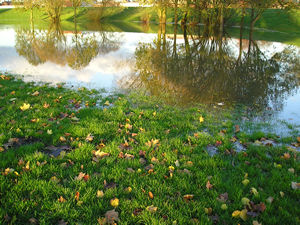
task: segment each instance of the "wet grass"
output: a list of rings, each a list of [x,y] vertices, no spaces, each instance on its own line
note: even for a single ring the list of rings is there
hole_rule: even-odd
[[[183,109],[165,105],[154,98],[136,94],[128,95],[104,95],[94,90],[80,89],[76,91],[59,86],[55,87],[45,84],[26,83],[11,76],[0,76],[0,172],[0,224],[54,224],[66,222],[70,224],[101,224],[107,211],[115,209],[119,218],[118,224],[252,224],[254,220],[264,224],[299,224],[299,190],[292,188],[291,183],[299,181],[299,154],[289,146],[265,146],[262,141],[272,139],[273,143],[282,142],[297,145],[297,135],[282,139],[273,134],[268,135],[258,132],[250,134],[238,129],[235,114],[230,110],[221,108],[212,112],[207,110],[205,106]],[[46,149],[50,146],[67,146],[71,150],[61,153],[59,157],[51,157]],[[207,150],[208,145],[218,149],[218,154],[211,156]],[[244,145],[245,151],[241,152],[235,151],[235,142]],[[240,210],[236,214],[247,211],[249,215],[231,216],[235,210]],[[113,207],[110,202],[114,198],[119,198],[119,204]],[[246,198],[250,201],[247,205],[242,198]]]

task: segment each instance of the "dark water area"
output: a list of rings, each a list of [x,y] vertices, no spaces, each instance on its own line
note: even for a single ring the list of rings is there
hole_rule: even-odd
[[[26,28],[14,25],[0,25],[0,71],[24,75],[23,80],[28,81],[36,81],[47,82],[52,84],[65,83],[69,86],[103,89],[109,92],[116,91],[142,90],[144,94],[156,96],[169,104],[181,106],[190,106],[198,104],[206,104],[217,107],[224,107],[239,104],[245,105],[249,113],[255,115],[257,121],[270,121],[281,131],[285,130],[281,124],[291,124],[296,127],[300,127],[300,48],[296,46],[262,40],[255,40],[255,31],[247,29],[231,31],[222,30],[221,32],[212,28],[203,26],[188,27],[156,25],[156,32],[132,32],[112,28],[115,26],[105,25],[98,29],[79,31],[74,24],[74,30],[63,30],[60,25],[50,27],[46,29]],[[142,31],[144,25],[136,23],[133,27],[140,27]],[[230,33],[241,34],[231,37]]]

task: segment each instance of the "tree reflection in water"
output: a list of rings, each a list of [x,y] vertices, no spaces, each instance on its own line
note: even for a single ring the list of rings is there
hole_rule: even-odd
[[[208,29],[192,31],[184,27],[184,32],[183,36],[175,33],[173,37],[173,41],[166,41],[166,34],[162,32],[158,32],[158,37],[151,44],[140,44],[137,48],[135,53],[136,65],[136,73],[129,78],[125,79],[123,85],[132,88],[141,88],[147,91],[148,94],[158,96],[168,103],[182,105],[197,103],[216,103],[220,102],[233,103],[241,103],[257,107],[262,110],[268,107],[272,107],[277,110],[281,109],[284,98],[292,92],[296,90],[299,80],[295,74],[298,68],[299,72],[299,57],[294,53],[293,63],[289,63],[291,52],[284,54],[287,49],[269,58],[261,51],[256,41],[252,40],[247,41],[247,48],[243,45],[244,39],[240,38],[240,51],[235,51],[232,40],[222,33],[218,33],[215,29]],[[183,38],[183,43],[178,44],[178,38]],[[215,33],[206,33],[211,30]]]
[[[58,65],[64,66],[67,65],[76,70],[81,70],[87,66],[98,54],[106,54],[112,51],[115,51],[119,49],[120,42],[108,32],[101,31],[93,32],[80,32],[76,29],[78,24],[74,23],[74,31],[69,32],[63,31],[60,23],[51,23],[48,30],[35,30],[34,25],[29,29],[25,29],[23,28],[16,30],[16,43],[15,47],[18,54],[26,58],[29,63],[35,66],[48,62],[52,62]],[[66,33],[72,33],[72,37],[71,41],[67,41]]]

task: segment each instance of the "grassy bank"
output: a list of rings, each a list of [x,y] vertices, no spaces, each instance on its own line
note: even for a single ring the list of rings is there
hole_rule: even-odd
[[[267,135],[260,132],[249,134],[240,129],[236,120],[237,114],[221,108],[215,112],[209,111],[202,106],[186,109],[181,109],[164,105],[153,98],[133,94],[129,96],[115,95],[104,97],[98,92],[84,89],[73,91],[60,86],[54,87],[42,84],[25,83],[21,80],[2,75],[0,79],[0,205],[0,224],[66,224],[103,224],[115,220],[120,224],[252,224],[254,220],[264,224],[299,224],[299,212],[298,201],[300,192],[297,183],[299,168],[299,154],[293,150],[292,143],[297,146],[300,141],[296,136],[282,139],[274,135]]]

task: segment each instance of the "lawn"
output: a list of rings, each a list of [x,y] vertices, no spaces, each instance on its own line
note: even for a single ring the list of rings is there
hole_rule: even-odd
[[[83,88],[72,90],[61,85],[53,86],[46,84],[25,83],[21,79],[1,74],[0,79],[0,218],[1,224],[106,224],[196,224],[299,224],[299,155],[295,148],[300,145],[299,133],[290,137],[282,138],[272,134],[264,134],[260,132],[246,133],[237,121],[239,114],[219,106],[213,111],[201,106],[184,109],[166,105],[154,98],[135,94],[122,95],[116,94],[104,95],[100,92]]]

